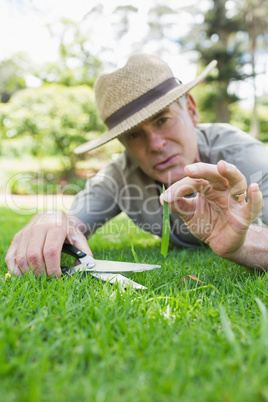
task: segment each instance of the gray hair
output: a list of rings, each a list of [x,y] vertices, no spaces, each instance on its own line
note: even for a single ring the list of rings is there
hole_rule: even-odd
[[[182,108],[186,108],[187,102],[187,94],[184,95],[177,100],[177,102]]]

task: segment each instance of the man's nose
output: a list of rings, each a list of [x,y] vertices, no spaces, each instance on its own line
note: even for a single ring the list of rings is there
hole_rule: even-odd
[[[161,151],[165,143],[165,138],[159,133],[153,132],[155,131],[151,131],[147,133],[148,145],[150,151],[154,151],[156,152]]]

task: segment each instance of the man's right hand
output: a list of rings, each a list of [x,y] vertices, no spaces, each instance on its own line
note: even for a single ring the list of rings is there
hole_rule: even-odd
[[[83,223],[76,217],[67,215],[61,211],[51,211],[37,214],[32,219],[21,231],[16,234],[7,253],[5,261],[11,274],[18,275],[23,275],[23,273],[30,270],[34,271],[35,275],[41,275],[44,268],[47,275],[61,276],[60,262],[63,243],[67,242],[74,245],[86,253],[92,255],[85,236],[76,226]]]

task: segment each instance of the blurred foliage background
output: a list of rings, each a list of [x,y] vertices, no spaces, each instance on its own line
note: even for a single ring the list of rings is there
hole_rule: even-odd
[[[114,141],[89,154],[77,156],[72,152],[76,146],[103,133],[106,129],[97,116],[92,89],[97,76],[105,70],[118,68],[109,56],[114,50],[96,44],[93,31],[97,21],[101,24],[106,23],[103,2],[88,10],[79,23],[65,18],[47,26],[51,35],[57,38],[59,44],[57,62],[36,65],[24,53],[16,53],[11,58],[0,60],[0,166],[1,190],[20,194],[43,193],[57,193],[68,183],[76,183],[76,189],[82,188],[87,177],[94,174],[111,158],[115,158],[122,150],[121,143]],[[259,76],[267,79],[268,45],[268,0],[203,0],[184,6],[173,0],[156,0],[150,7],[143,27],[135,27],[145,33],[140,40],[129,40],[128,36],[133,19],[140,9],[133,5],[114,5],[111,26],[118,45],[128,42],[126,58],[133,52],[150,52],[165,58],[167,54],[184,55],[201,70],[213,59],[218,60],[218,65],[204,83],[195,88],[192,92],[197,101],[201,122],[230,122],[264,142],[268,141],[268,93],[258,94],[257,81]],[[249,82],[252,87],[253,99],[251,108],[242,107],[239,86],[244,82]],[[13,0],[11,6],[26,9],[33,6],[31,0]],[[182,34],[178,27],[186,18],[188,30]],[[28,81],[36,83],[33,88]],[[17,172],[23,173],[18,177]]]

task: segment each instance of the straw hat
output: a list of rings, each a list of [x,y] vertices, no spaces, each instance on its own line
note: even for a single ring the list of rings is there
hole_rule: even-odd
[[[167,64],[156,56],[145,54],[136,54],[131,56],[124,67],[112,73],[101,75],[96,81],[94,86],[97,109],[100,116],[109,129],[105,134],[76,148],[74,152],[78,154],[92,150],[108,142],[155,115],[184,95],[204,79],[217,64],[215,60],[210,63],[200,75],[190,82],[183,84],[175,77]]]

